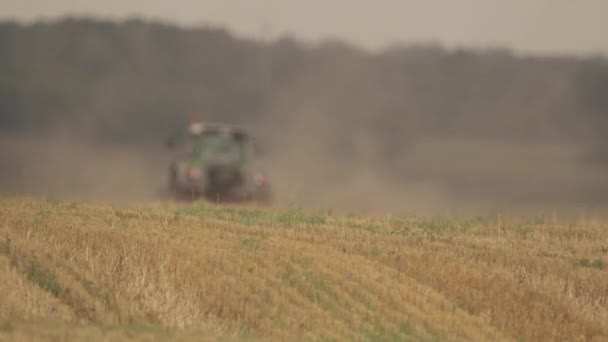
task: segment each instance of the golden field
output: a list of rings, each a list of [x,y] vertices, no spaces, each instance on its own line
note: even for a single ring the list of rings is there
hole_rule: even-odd
[[[540,340],[608,341],[608,223],[587,219],[564,223],[551,217],[521,220],[499,217],[464,219],[440,217],[372,217],[295,209],[270,209],[216,206],[202,203],[118,205],[7,197],[0,200],[0,340],[289,340],[533,341]]]

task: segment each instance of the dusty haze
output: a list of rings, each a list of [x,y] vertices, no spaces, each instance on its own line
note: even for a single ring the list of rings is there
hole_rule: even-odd
[[[363,136],[353,136],[357,150],[345,160],[326,153],[331,131],[325,123],[309,121],[285,128],[284,135],[274,137],[280,147],[262,156],[264,167],[272,177],[277,206],[301,206],[313,209],[331,209],[381,214],[484,215],[496,213],[526,215],[557,213],[567,216],[583,214],[603,215],[607,207],[605,169],[587,166],[580,162],[580,152],[568,146],[507,143],[488,144],[481,141],[428,139],[419,143],[396,161],[400,166],[397,170],[376,154],[373,142]],[[0,168],[2,192],[6,193],[38,195],[61,198],[122,202],[163,200],[170,153],[154,146],[142,147],[107,144],[101,145],[74,137],[56,135],[36,138],[8,137],[0,138],[0,155],[5,163]],[[303,130],[301,124],[307,125],[312,131]]]
[[[605,139],[608,79],[608,62],[603,58],[519,57],[504,49],[454,50],[435,45],[400,46],[374,54],[337,40],[311,46],[288,36],[272,42],[238,39],[221,29],[185,29],[138,20],[117,23],[79,19],[24,26],[8,23],[0,25],[0,115],[0,192],[117,201],[154,201],[160,199],[171,154],[161,148],[165,137],[184,127],[186,114],[197,111],[203,119],[247,126],[263,146],[262,165],[271,176],[279,205],[399,214],[484,214],[497,212],[527,214],[554,212],[603,214],[608,205],[608,152]]]

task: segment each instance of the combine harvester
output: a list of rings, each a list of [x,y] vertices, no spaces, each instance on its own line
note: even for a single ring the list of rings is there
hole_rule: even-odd
[[[224,124],[211,124],[191,119],[187,133],[179,139],[168,139],[166,146],[173,151],[174,156],[169,168],[169,179],[168,186],[171,197],[177,200],[194,200],[203,198],[215,202],[221,202],[242,203],[246,202],[267,203],[271,202],[271,188],[267,176],[260,169],[256,154],[257,150],[253,141],[244,130]]]

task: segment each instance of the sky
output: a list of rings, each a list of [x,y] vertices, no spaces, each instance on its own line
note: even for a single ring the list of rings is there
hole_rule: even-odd
[[[397,44],[428,43],[439,43],[449,47],[510,48],[519,53],[530,54],[608,55],[608,1],[603,0],[355,0],[173,0],[0,0],[0,18],[30,22],[43,18],[49,20],[67,16],[85,15],[111,19],[138,17],[160,20],[185,26],[217,26],[226,28],[239,36],[272,39],[287,34],[312,43],[328,39],[342,39],[367,49],[378,50]]]

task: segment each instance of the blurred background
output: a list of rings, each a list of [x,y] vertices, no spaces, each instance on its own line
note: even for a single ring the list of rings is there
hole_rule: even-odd
[[[448,4],[443,1],[310,1],[299,3],[274,0],[257,3],[249,1],[107,1],[103,2],[4,0],[0,14],[0,193],[127,201],[155,200],[165,182],[170,155],[162,146],[165,138],[184,128],[191,112],[205,120],[246,126],[263,146],[262,162],[274,185],[278,204],[377,212],[437,214],[506,212],[510,213],[567,212],[604,213],[608,206],[608,63],[607,21],[608,3],[601,1],[503,1],[466,0]]]

